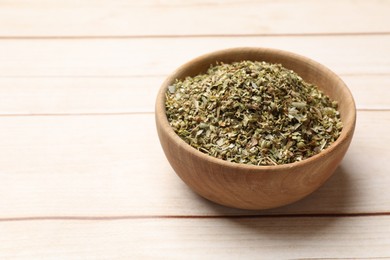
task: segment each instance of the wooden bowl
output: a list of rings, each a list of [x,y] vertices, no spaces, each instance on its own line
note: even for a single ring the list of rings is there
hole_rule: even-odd
[[[235,48],[213,52],[199,57],[181,66],[167,78],[161,87],[156,101],[155,116],[158,134],[162,147],[169,162],[179,177],[193,190],[205,198],[217,203],[227,206],[244,209],[263,209],[277,207],[291,203],[303,198],[317,189],[332,175],[344,156],[349,146],[354,132],[356,117],[355,103],[349,90],[343,81],[334,73],[322,65],[305,57],[285,51],[263,48]],[[283,66],[296,72],[307,82],[317,85],[320,89],[334,100],[338,101],[340,116],[343,123],[343,128],[339,137],[333,144],[318,154],[302,161],[288,164],[273,166],[257,166],[233,163],[212,157],[201,152],[190,146],[177,135],[170,126],[166,116],[165,107],[165,94],[168,86],[176,80],[206,72],[210,65],[219,62],[230,63],[243,60],[262,61],[282,64]]]

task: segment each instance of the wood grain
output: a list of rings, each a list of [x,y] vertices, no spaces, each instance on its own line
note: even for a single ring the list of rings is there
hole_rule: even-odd
[[[80,77],[62,78],[52,78],[48,77],[32,78],[27,78],[0,78],[0,115],[12,115],[29,114],[33,115],[42,114],[65,114],[96,113],[100,114],[117,113],[153,112],[155,100],[159,88],[165,77],[132,77],[84,78]]]
[[[140,219],[109,221],[49,221],[0,222],[0,258],[5,259],[54,259],[114,259],[147,258],[182,259],[184,254],[192,258],[213,259],[219,258],[228,259],[312,259],[325,258],[372,259],[390,257],[390,216],[370,218],[372,217],[316,218],[307,217],[299,218],[274,218],[224,219]]]
[[[390,141],[388,131],[390,124],[389,97],[390,61],[389,1],[342,0],[338,1],[280,0],[243,1],[185,0],[163,0],[130,1],[124,0],[47,1],[5,0],[0,3],[0,231],[0,259],[103,259],[158,258],[180,259],[184,257],[211,258],[311,259],[316,258],[390,258],[390,209],[389,176]],[[306,199],[289,206],[269,211],[241,211],[215,205],[195,195],[176,176],[166,160],[158,143],[152,111],[157,90],[165,76],[183,63],[201,54],[219,49],[240,46],[272,47],[296,52],[323,63],[342,77],[352,90],[359,109],[356,133],[349,152],[334,176],[319,190]],[[242,215],[274,215],[246,218]]]
[[[194,0],[182,2],[178,1],[161,1],[151,0],[147,1],[105,0],[96,2],[92,0],[83,1],[71,0],[33,2],[25,0],[3,1],[0,13],[2,20],[0,27],[0,36],[7,37],[24,37],[49,36],[54,37],[69,36],[74,37],[97,36],[144,36],[157,35],[161,36],[174,35],[222,35],[263,34],[267,35],[282,34],[358,33],[364,33],[389,32],[389,18],[390,8],[387,1],[342,0],[337,2],[300,0],[292,2],[287,0],[238,1],[240,0],[218,1]]]
[[[344,75],[379,74],[390,74],[390,34],[380,36],[334,36],[312,37],[239,37],[175,38],[145,39],[63,40],[0,40],[0,77],[88,77],[157,76],[167,75],[184,63],[200,55],[216,50],[233,47],[248,46],[276,48],[294,52],[312,59],[323,64],[338,74]]]
[[[47,115],[80,114],[103,114],[153,112],[155,100],[158,90],[165,78],[163,75],[155,77],[93,77],[89,78],[77,77],[65,78],[61,77],[49,78],[51,77],[0,78],[0,115]],[[386,95],[390,88],[390,75],[347,75],[341,76],[352,92],[358,109],[390,109],[390,100]]]
[[[358,115],[356,131],[350,148],[341,166],[330,180],[319,190],[306,199],[290,206],[270,211],[251,212],[247,211],[238,211],[215,205],[200,198],[190,191],[175,174],[169,165],[159,145],[155,128],[153,114],[147,114],[100,116],[74,116],[0,117],[0,177],[2,181],[0,211],[0,218],[48,216],[125,216],[148,215],[195,215],[290,214],[361,213],[390,212],[390,194],[387,190],[390,179],[388,168],[390,152],[384,144],[390,143],[387,129],[382,126],[390,124],[390,111],[360,111]]]

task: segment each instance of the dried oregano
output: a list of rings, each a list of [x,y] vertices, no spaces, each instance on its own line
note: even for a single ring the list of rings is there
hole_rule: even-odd
[[[279,64],[273,64],[262,62],[243,61],[230,64],[220,63],[210,67],[207,73],[179,80],[168,87],[166,94],[166,112],[168,120],[174,131],[186,142],[203,153],[232,162],[259,165],[272,165],[285,164],[303,160],[322,151],[338,138],[342,127],[336,101],[332,101],[314,85],[307,83],[294,72],[283,67]]]

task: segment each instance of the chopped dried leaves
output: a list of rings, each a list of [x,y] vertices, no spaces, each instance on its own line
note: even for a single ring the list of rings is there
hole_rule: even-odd
[[[167,88],[166,97],[166,112],[168,120],[174,131],[186,142],[203,153],[232,162],[256,165],[275,165],[291,163],[308,158],[324,150],[339,137],[342,127],[336,101],[332,101],[314,85],[307,83],[296,73],[283,67],[279,64],[273,64],[262,62],[243,61],[230,64],[220,63],[210,67],[207,73],[179,80]]]

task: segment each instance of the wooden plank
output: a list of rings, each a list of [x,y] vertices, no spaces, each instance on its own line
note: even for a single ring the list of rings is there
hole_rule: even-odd
[[[166,75],[185,62],[202,54],[212,51],[231,47],[246,46],[259,46],[283,49],[301,54],[322,63],[339,74],[390,74],[390,34],[380,36],[334,36],[312,37],[242,37],[176,38],[108,39],[104,40],[85,39],[79,40],[0,40],[0,77],[22,77],[26,76],[37,77],[71,77],[80,76],[84,77],[131,76],[137,76]]]
[[[0,78],[0,114],[4,115],[27,114],[66,114],[89,113],[112,113],[135,112],[150,112],[154,111],[154,104],[158,90],[165,77],[159,77],[99,78],[80,78]]]
[[[142,36],[155,35],[189,35],[258,34],[282,34],[372,32],[389,32],[389,21],[390,6],[388,1],[341,0],[336,2],[301,0],[292,2],[287,0],[238,1],[240,0],[218,1],[195,0],[187,1],[158,1],[154,0],[144,1],[108,0],[98,1],[51,1],[47,0],[36,2],[24,0],[2,1],[0,35],[4,37],[28,36],[107,36],[138,35]]]
[[[355,100],[358,109],[390,109],[390,98],[389,100],[388,95],[390,88],[390,75],[346,75],[341,77],[347,85],[351,91]]]
[[[119,113],[138,112],[153,112],[155,99],[158,90],[165,77],[159,76],[160,77],[90,78],[46,78],[42,77],[36,78],[0,78],[0,115],[41,114]],[[349,76],[347,75],[342,77],[350,88],[355,99],[356,103],[358,109],[390,109],[390,101],[385,94],[389,91],[390,85],[390,77],[385,75],[355,75]]]
[[[357,128],[353,142],[346,157],[334,176],[319,190],[304,200],[283,208],[258,212],[234,210],[213,204],[199,197],[189,190],[174,173],[162,152],[156,133],[153,114],[116,115],[106,116],[22,116],[0,117],[0,177],[2,185],[0,192],[0,218],[52,216],[116,216],[163,215],[212,215],[281,214],[363,213],[390,212],[390,195],[387,191],[390,182],[389,167],[390,148],[385,144],[390,143],[388,132],[390,125],[390,111],[360,111],[358,115]]]
[[[390,216],[381,217],[309,218],[284,218],[220,219],[137,219],[110,221],[49,221],[0,222],[0,258],[5,259],[132,259],[152,259],[156,258],[173,259],[182,259],[184,255],[194,259],[320,259],[329,258],[336,259],[373,259],[390,257]]]

